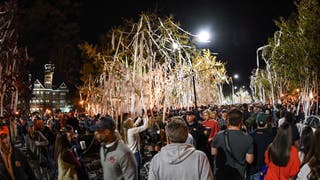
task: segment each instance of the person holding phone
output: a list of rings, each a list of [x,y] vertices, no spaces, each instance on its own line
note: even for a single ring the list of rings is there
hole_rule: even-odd
[[[124,127],[127,132],[127,143],[131,151],[133,152],[137,165],[138,179],[140,179],[140,174],[141,160],[141,156],[140,152],[141,148],[141,141],[139,133],[145,131],[148,127],[148,121],[149,121],[148,117],[144,112],[144,110],[143,109],[141,115],[134,123],[133,119],[129,118],[125,121],[124,122]],[[142,120],[143,120],[143,125],[139,126],[139,125]]]

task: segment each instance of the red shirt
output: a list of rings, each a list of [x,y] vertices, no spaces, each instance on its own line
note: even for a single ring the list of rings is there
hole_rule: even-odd
[[[209,120],[207,121],[203,121],[202,124],[203,126],[208,127],[211,129],[210,133],[209,138],[212,138],[213,139],[216,134],[220,131],[219,124],[217,121],[218,120]]]
[[[74,165],[76,170],[78,168],[81,166],[80,162],[77,158],[72,151],[73,150],[67,150],[63,155],[62,160],[63,158],[63,161],[73,165]]]
[[[290,158],[288,164],[284,167],[280,167],[276,165],[271,161],[269,160],[268,153],[268,149],[265,153],[265,162],[268,167],[267,173],[265,177],[263,178],[266,180],[288,180],[291,178],[289,177],[294,177],[298,174],[300,165],[300,162],[298,154],[298,150],[293,146],[291,146],[290,153]]]

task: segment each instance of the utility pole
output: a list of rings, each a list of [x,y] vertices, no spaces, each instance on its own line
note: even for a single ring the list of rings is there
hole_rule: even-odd
[[[197,110],[197,97],[196,93],[195,80],[194,73],[192,76],[193,85],[194,95],[194,101],[195,107]]]
[[[232,106],[234,103],[234,89],[233,80],[231,79],[232,93]]]

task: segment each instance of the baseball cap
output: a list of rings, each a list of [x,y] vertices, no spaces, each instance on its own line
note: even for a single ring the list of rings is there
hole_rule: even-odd
[[[222,108],[221,113],[228,113],[228,110],[227,109],[223,109]]]
[[[256,120],[258,125],[263,126],[267,123],[267,119],[269,115],[262,112],[259,112],[256,117]]]
[[[187,110],[186,115],[195,115],[195,112],[193,111],[188,111]]]
[[[105,129],[114,130],[116,129],[116,124],[114,119],[110,116],[105,116],[107,117],[102,117],[97,121],[95,125],[90,126],[89,129],[91,131],[96,131],[101,129]]]
[[[9,130],[7,126],[1,126],[0,129],[0,135],[5,134],[9,135],[7,134],[9,134]]]

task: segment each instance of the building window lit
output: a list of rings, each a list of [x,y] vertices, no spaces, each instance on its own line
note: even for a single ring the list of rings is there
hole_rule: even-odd
[[[63,83],[62,82],[58,89],[53,89],[52,87],[52,83],[54,71],[54,65],[52,64],[45,64],[44,84],[43,84],[38,80],[34,82],[33,96],[31,101],[30,102],[30,106],[33,106],[29,109],[32,111],[37,111],[42,112],[49,108],[53,110],[56,110],[57,108],[61,109],[61,103],[62,105],[63,106],[68,105],[66,99],[66,95],[67,97],[68,90],[67,86]]]

